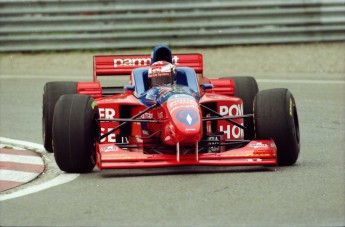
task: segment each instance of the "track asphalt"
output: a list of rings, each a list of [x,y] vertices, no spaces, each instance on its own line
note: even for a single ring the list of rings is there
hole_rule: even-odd
[[[15,147],[11,145],[0,143],[0,192],[1,192],[17,187],[33,180],[43,173],[45,167],[44,162],[42,158],[39,153],[19,147]]]

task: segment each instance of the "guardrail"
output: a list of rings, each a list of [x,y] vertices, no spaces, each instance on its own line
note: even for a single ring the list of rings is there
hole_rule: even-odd
[[[158,44],[186,47],[231,45],[244,44],[260,44],[306,42],[345,41],[345,0],[248,0],[236,1],[206,0],[195,2],[189,0],[185,1],[141,0],[133,1],[117,0],[113,1],[107,0],[0,0],[0,52],[28,51],[75,50],[132,48],[151,47]]]

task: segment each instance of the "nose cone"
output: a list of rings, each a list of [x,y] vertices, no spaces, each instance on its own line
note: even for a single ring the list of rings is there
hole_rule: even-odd
[[[196,100],[192,97],[188,98],[178,99],[169,100],[166,106],[168,121],[165,128],[166,129],[162,139],[168,144],[172,145],[177,143],[189,145],[193,145],[201,139],[202,135],[202,118],[200,108]]]

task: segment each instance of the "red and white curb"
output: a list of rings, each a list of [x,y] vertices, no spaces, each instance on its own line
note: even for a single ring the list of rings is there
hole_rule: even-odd
[[[44,170],[44,163],[40,155],[35,152],[15,147],[13,148],[3,148],[9,146],[1,144],[0,147],[0,192],[8,190],[31,181],[41,174]]]

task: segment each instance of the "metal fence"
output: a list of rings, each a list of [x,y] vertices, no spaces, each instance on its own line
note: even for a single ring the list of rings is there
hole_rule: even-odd
[[[260,44],[306,42],[345,41],[345,0],[241,0],[236,1],[216,0],[205,0],[201,1],[181,0],[168,1],[160,0],[139,0],[133,1],[115,0],[0,0],[0,52],[17,51],[77,50],[151,47],[157,44],[165,44],[177,47],[215,46],[245,44]]]

